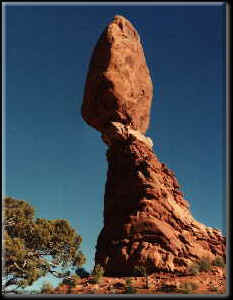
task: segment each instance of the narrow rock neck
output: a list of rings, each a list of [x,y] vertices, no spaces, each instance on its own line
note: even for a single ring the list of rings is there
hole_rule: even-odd
[[[136,140],[137,140],[143,143],[150,149],[152,149],[153,145],[153,144],[152,140],[144,135],[139,131],[132,128],[128,125],[125,125],[119,122],[112,122],[102,130],[102,138],[105,143],[110,147],[116,143],[119,147],[119,143],[127,144],[131,143]]]

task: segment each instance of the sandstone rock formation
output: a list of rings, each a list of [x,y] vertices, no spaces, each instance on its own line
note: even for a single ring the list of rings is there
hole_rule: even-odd
[[[153,89],[152,83],[147,65],[145,59],[139,36],[136,30],[128,20],[120,16],[116,16],[111,24],[106,28],[98,41],[93,53],[88,72],[82,109],[82,116],[87,123],[100,131],[108,124],[112,121],[117,121],[123,124],[131,124],[131,126],[144,134],[149,124],[149,118]]]
[[[146,265],[150,272],[161,270],[171,272],[185,272],[187,266],[196,260],[206,256],[213,260],[216,256],[225,257],[225,240],[220,231],[206,226],[198,222],[192,217],[188,203],[184,198],[174,172],[167,168],[165,164],[160,162],[153,151],[153,144],[150,138],[144,135],[148,126],[152,94],[152,85],[139,37],[131,23],[123,17],[117,15],[113,21],[105,30],[97,44],[91,60],[86,83],[82,112],[84,120],[102,133],[102,139],[108,146],[107,154],[108,170],[104,201],[104,226],[98,238],[96,249],[95,263],[104,266],[106,276],[133,275],[135,265]]]

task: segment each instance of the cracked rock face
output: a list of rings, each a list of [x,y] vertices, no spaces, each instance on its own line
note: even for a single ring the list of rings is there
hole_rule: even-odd
[[[123,17],[117,16],[105,30],[97,44],[93,54],[87,79],[82,111],[84,120],[102,133],[102,138],[108,147],[107,153],[108,169],[104,200],[104,226],[97,240],[95,263],[104,266],[106,276],[130,276],[134,274],[134,266],[139,265],[146,266],[149,272],[161,271],[176,272],[185,272],[190,264],[199,259],[205,257],[213,259],[217,256],[225,257],[225,239],[219,230],[208,227],[198,222],[193,218],[189,209],[189,204],[184,198],[174,172],[167,168],[165,164],[160,162],[153,150],[153,141],[144,135],[148,126],[152,92],[152,86],[151,81],[138,34],[130,22]],[[127,56],[131,57],[132,64],[126,65],[125,61]],[[139,91],[143,85],[145,93],[139,97]],[[129,72],[123,73],[128,68]]]

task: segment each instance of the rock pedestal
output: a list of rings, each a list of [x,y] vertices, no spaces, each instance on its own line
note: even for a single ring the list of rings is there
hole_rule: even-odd
[[[225,257],[225,239],[219,230],[208,227],[198,222],[192,217],[188,203],[184,198],[174,172],[167,168],[165,164],[160,162],[153,151],[153,141],[144,135],[148,126],[153,87],[138,34],[132,24],[122,16],[116,16],[113,21],[105,30],[99,40],[92,56],[86,83],[84,99],[82,107],[82,116],[87,123],[101,132],[103,141],[108,145],[107,155],[108,165],[108,170],[104,201],[104,226],[97,240],[95,263],[104,266],[106,276],[129,276],[134,274],[135,265],[147,266],[148,272],[162,271],[173,272],[185,272],[190,264],[199,259],[205,257],[213,259],[217,256]]]

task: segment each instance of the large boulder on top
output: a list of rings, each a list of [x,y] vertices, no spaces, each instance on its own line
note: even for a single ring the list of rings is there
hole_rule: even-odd
[[[128,124],[142,133],[145,133],[149,125],[151,101],[152,101],[153,88],[151,79],[138,33],[134,27],[128,20],[121,16],[116,16],[113,20],[105,29],[98,41],[92,56],[86,81],[84,96],[82,107],[82,116],[87,123],[102,132],[104,127],[108,125],[112,121],[120,122],[124,124]]]

